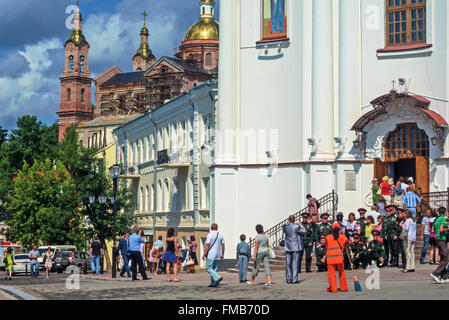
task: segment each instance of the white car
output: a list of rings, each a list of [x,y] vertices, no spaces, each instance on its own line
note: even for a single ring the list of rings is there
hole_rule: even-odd
[[[13,267],[13,274],[24,273],[28,272],[26,273],[30,274],[31,270],[30,269],[30,264],[29,255],[27,254],[16,254],[14,257],[15,266],[14,264]]]

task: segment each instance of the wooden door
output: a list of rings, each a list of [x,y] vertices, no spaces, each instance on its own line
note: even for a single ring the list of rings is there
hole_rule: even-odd
[[[374,178],[380,179],[379,180],[379,182],[381,182],[383,177],[388,175],[388,163],[381,161],[381,159],[377,158],[375,158],[374,161]]]
[[[416,156],[416,187],[421,189],[423,193],[428,193],[429,191],[429,160],[427,157],[421,156]]]

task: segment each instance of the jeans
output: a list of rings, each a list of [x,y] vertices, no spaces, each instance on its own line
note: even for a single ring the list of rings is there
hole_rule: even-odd
[[[427,252],[427,249],[429,245],[430,239],[429,234],[424,234],[423,241],[424,239],[423,247],[421,251],[420,261],[422,264],[425,260]]]
[[[206,270],[209,274],[211,278],[211,285],[214,286],[215,286],[217,281],[222,278],[218,275],[217,271],[221,260],[218,260],[206,259]]]
[[[91,262],[91,268],[93,272],[95,271],[98,276],[100,269],[100,256],[98,255],[92,255]],[[95,260],[95,264],[94,262]]]
[[[242,281],[247,281],[248,263],[248,257],[244,255],[239,255],[238,259],[239,275],[239,280]]]
[[[37,263],[31,263],[30,266],[31,277],[34,278],[36,278],[38,275],[38,271],[39,267]]]
[[[123,276],[125,272],[125,270],[129,278],[130,274],[131,276],[129,265],[129,256],[127,255],[122,255],[123,260],[124,264],[124,265],[121,271],[120,276]]]

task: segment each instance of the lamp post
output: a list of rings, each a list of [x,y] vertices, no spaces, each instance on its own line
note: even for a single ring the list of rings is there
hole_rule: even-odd
[[[101,206],[101,234],[100,238],[103,250],[103,254],[105,252],[104,230],[105,207],[105,204],[107,200],[107,196],[103,193],[101,193],[98,197],[99,202]],[[100,258],[100,273],[103,274],[104,268],[104,260],[103,255]]]
[[[112,269],[112,278],[116,278],[116,227],[117,205],[117,183],[121,173],[121,169],[120,165],[116,164],[109,168],[110,176],[113,181],[113,213],[114,217],[113,238],[113,253],[112,262],[113,260]]]

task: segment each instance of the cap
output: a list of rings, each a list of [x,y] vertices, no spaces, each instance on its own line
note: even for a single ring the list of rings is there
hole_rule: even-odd
[[[363,208],[359,208],[358,211],[360,213],[366,213],[367,211],[367,210]]]
[[[398,209],[397,208],[397,206],[395,205],[389,205],[387,206],[386,207],[387,211],[388,210],[392,208]]]
[[[329,214],[327,213],[323,213],[319,216],[322,218],[325,217],[329,217]]]
[[[400,213],[404,213],[406,211],[404,209],[400,208],[399,208],[396,210]]]
[[[370,233],[380,235],[380,232],[378,230],[374,230]]]
[[[337,219],[337,221],[343,221],[343,217],[344,217],[343,213],[339,212],[336,217]]]
[[[319,240],[324,239],[327,237],[323,235],[319,237],[321,239]]]
[[[354,233],[353,238],[360,238],[360,235],[359,234],[355,234]]]
[[[309,215],[306,211],[305,213],[302,213],[301,216],[304,217],[309,217]]]

